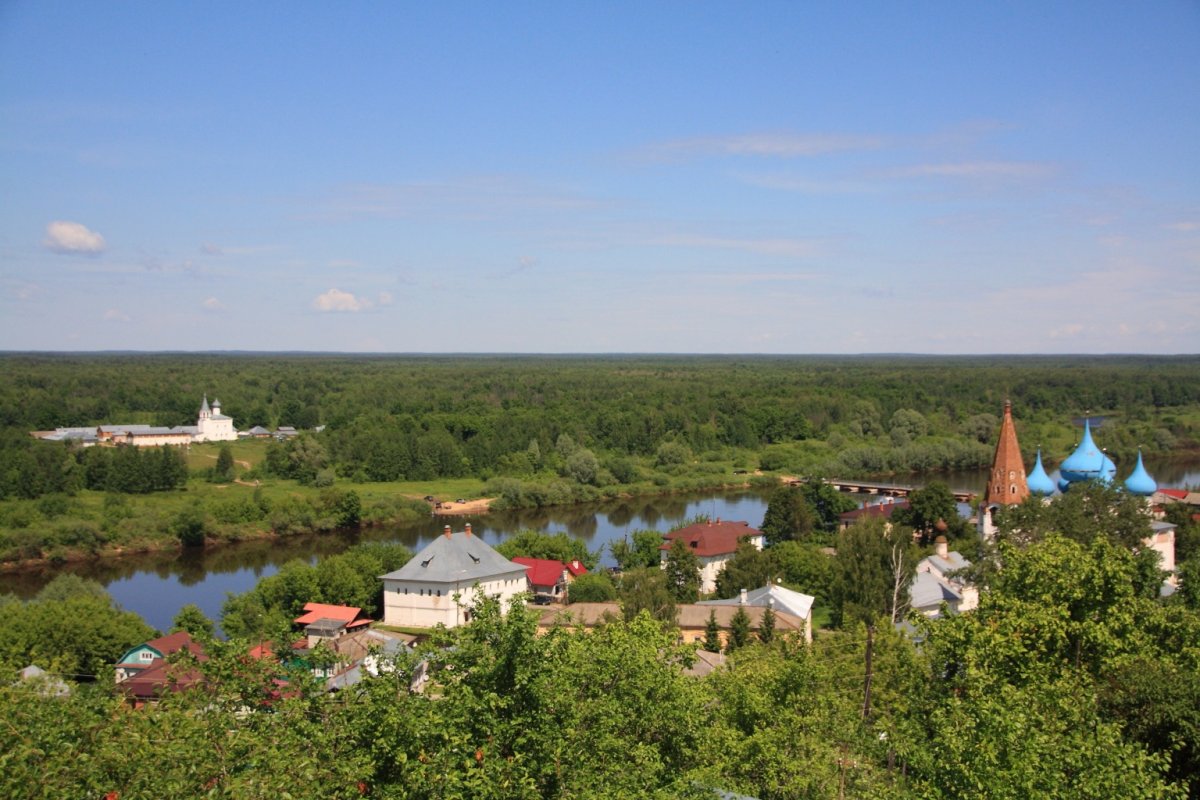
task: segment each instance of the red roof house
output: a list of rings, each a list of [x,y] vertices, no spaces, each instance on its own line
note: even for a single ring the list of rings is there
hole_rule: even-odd
[[[568,583],[579,575],[587,572],[586,567],[576,559],[566,564],[556,559],[543,559],[523,557],[512,558],[514,563],[527,567],[526,576],[535,595],[553,598],[561,598]]]
[[[839,515],[840,528],[844,530],[861,519],[882,518],[888,521],[896,510],[908,508],[910,504],[907,499],[895,502],[886,502],[862,507]]]
[[[157,700],[164,692],[181,690],[199,684],[203,679],[201,674],[193,665],[173,664],[168,661],[168,657],[177,652],[188,651],[199,661],[208,660],[203,647],[192,639],[189,633],[181,631],[149,641],[127,651],[117,663],[115,673],[116,681],[134,704],[139,706],[148,701]]]
[[[371,624],[371,619],[362,617],[361,608],[308,602],[304,607],[305,613],[294,620],[295,624],[305,626],[305,631],[308,637],[308,647],[314,647],[319,641],[335,639],[348,632]]]
[[[744,521],[723,521],[719,518],[714,521],[696,523],[666,534],[667,542],[660,547],[661,563],[665,563],[672,543],[676,540],[684,541],[700,561],[701,582],[700,591],[705,594],[716,590],[716,579],[726,562],[731,559],[742,541],[747,541],[760,550],[764,547],[765,535]]]

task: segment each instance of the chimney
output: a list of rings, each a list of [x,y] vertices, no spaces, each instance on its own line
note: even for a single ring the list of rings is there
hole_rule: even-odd
[[[468,537],[472,536],[472,528],[470,523],[466,523],[465,528],[465,533]]]
[[[740,606],[746,606],[748,602],[747,599],[747,590],[744,588],[740,590],[739,603]]]
[[[935,551],[938,556],[944,559],[948,559],[948,543],[946,537],[940,534],[935,540]]]
[[[447,524],[444,527],[444,534],[447,538],[451,537],[451,526]]]

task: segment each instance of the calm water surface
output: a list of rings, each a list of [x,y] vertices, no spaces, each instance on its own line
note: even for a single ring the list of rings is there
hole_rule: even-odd
[[[227,594],[248,591],[260,578],[272,574],[285,562],[298,558],[308,561],[342,551],[359,541],[398,542],[416,551],[439,534],[448,520],[457,531],[470,521],[475,533],[494,545],[517,531],[530,528],[553,533],[563,531],[585,541],[590,551],[604,550],[602,563],[611,564],[605,545],[641,528],[665,530],[700,513],[713,518],[745,521],[755,528],[761,524],[766,508],[766,492],[738,490],[641,498],[565,508],[500,512],[478,517],[438,518],[409,526],[376,528],[351,535],[300,536],[273,542],[251,542],[198,552],[149,554],[77,564],[16,575],[0,575],[0,592],[10,592],[29,598],[59,572],[69,571],[101,582],[122,607],[139,613],[153,626],[165,631],[182,605],[195,604],[213,619],[219,619],[221,606]],[[1146,465],[1161,486],[1200,486],[1200,461]],[[979,492],[986,483],[986,471],[969,471],[895,482],[920,484],[927,480],[941,480],[954,489]],[[1130,468],[1118,469],[1122,480]]]

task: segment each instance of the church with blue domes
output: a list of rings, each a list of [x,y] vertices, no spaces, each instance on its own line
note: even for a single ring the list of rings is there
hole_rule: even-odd
[[[987,487],[979,515],[979,532],[987,538],[995,534],[993,514],[1001,506],[1018,504],[1031,495],[1049,499],[1055,492],[1068,493],[1073,485],[1090,481],[1112,484],[1116,480],[1117,468],[1114,462],[1094,441],[1090,418],[1085,418],[1082,439],[1075,449],[1059,466],[1060,479],[1056,482],[1047,474],[1039,446],[1034,467],[1027,475],[1024,468],[1011,411],[1011,402],[1006,401],[999,436]],[[1150,498],[1157,490],[1157,483],[1146,469],[1139,448],[1137,465],[1121,487],[1130,494]]]

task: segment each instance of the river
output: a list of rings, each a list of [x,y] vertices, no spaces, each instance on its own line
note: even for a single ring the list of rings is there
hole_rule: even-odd
[[[373,528],[352,534],[298,536],[276,541],[254,541],[201,551],[152,553],[80,563],[0,576],[0,591],[28,598],[60,572],[71,572],[101,582],[121,607],[138,613],[152,626],[165,631],[182,605],[195,604],[216,621],[227,594],[248,591],[260,578],[272,574],[285,562],[297,558],[309,561],[342,551],[360,541],[401,542],[415,552],[434,537],[448,521],[458,530],[469,521],[475,533],[494,545],[517,531],[530,528],[551,533],[562,531],[584,540],[593,552],[637,529],[667,530],[678,523],[701,514],[714,518],[744,521],[755,527],[761,524],[766,508],[766,491],[728,490],[699,493],[653,496],[559,508],[499,512],[475,517],[433,518],[415,525]],[[1146,464],[1161,486],[1200,486],[1200,460]],[[980,492],[986,482],[986,470],[896,479],[896,483],[920,484],[938,479],[956,490]],[[605,551],[602,563],[611,563]]]

